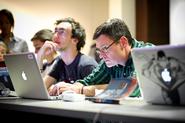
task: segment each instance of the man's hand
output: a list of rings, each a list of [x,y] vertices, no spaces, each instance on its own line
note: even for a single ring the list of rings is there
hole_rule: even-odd
[[[70,86],[71,86],[73,85],[65,82],[60,82],[54,85],[51,85],[49,89],[48,88],[49,95],[54,96],[60,95],[63,91],[68,90],[70,90]]]
[[[77,82],[73,84],[68,83],[64,82],[60,82],[54,85],[50,86],[49,90],[48,88],[49,95],[54,96],[58,95],[65,91],[70,90],[75,91],[77,93],[81,94],[82,88],[84,85],[80,83]]]
[[[49,91],[49,95],[55,96],[60,94],[65,91],[70,90],[71,90],[79,94],[83,94],[87,96],[95,96],[95,88],[97,87],[93,86],[85,86],[82,84],[78,82],[77,82],[73,84],[71,84],[63,82],[60,82],[56,84],[51,86],[48,90]]]
[[[57,54],[57,48],[58,50],[57,45],[57,44],[50,41],[46,41],[37,54],[37,61],[40,68],[42,68],[43,61],[44,59],[52,61],[54,60],[54,57],[55,59],[54,55]],[[53,59],[51,59],[52,57]]]

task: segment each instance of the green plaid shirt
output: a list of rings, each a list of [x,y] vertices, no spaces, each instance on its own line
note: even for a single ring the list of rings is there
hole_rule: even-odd
[[[110,68],[106,66],[105,62],[102,60],[97,67],[93,70],[91,74],[86,77],[82,80],[77,80],[77,82],[79,82],[85,85],[91,85],[104,84],[108,84],[112,77],[113,78],[128,78],[135,77],[136,75],[136,74],[133,62],[130,54],[129,58],[126,63],[125,66],[119,65],[111,67]],[[138,41],[134,40],[132,46],[132,48],[138,48],[150,46],[153,46],[153,44],[149,43],[145,43],[141,41]],[[139,85],[133,92],[130,96],[133,97],[140,96],[140,92]]]

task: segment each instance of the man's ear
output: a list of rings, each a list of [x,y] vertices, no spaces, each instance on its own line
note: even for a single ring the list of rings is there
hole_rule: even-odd
[[[128,39],[124,36],[123,35],[120,39],[120,41],[119,41],[122,48],[124,48],[128,46]]]
[[[77,43],[76,44],[78,43],[78,39],[74,38],[72,39],[73,43]]]

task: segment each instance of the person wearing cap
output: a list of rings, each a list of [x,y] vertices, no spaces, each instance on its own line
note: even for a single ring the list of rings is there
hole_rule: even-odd
[[[42,29],[37,32],[35,34],[31,39],[32,42],[35,49],[35,54],[37,55],[42,47],[46,41],[52,41],[53,36],[53,32],[49,29]],[[40,58],[41,57],[37,57],[37,61],[39,65],[39,67],[41,71],[43,77],[49,72],[52,67],[52,65],[54,61],[57,56],[57,52],[52,52],[52,53],[47,55],[47,56]]]

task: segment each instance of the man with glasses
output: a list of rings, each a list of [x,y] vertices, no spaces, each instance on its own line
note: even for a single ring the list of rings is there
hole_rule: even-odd
[[[150,46],[154,46],[151,44],[137,41],[134,39],[132,37],[127,26],[126,25],[123,20],[119,19],[112,19],[106,22],[105,22],[96,28],[93,38],[96,42],[97,53],[99,53],[99,56],[102,60],[99,65],[99,66],[95,68],[91,74],[83,79],[79,80],[78,80],[72,85],[63,85],[60,89],[60,91],[71,90],[75,91],[77,93],[82,93],[88,96],[94,96],[95,92],[93,91],[97,88],[102,88],[101,84],[108,84],[112,78],[128,78],[128,79],[132,78],[136,78],[136,74],[135,70],[131,56],[131,52],[132,48],[138,48]],[[137,81],[136,83],[130,84],[131,86],[127,88],[129,90],[126,90],[124,96],[140,96],[140,92]]]

